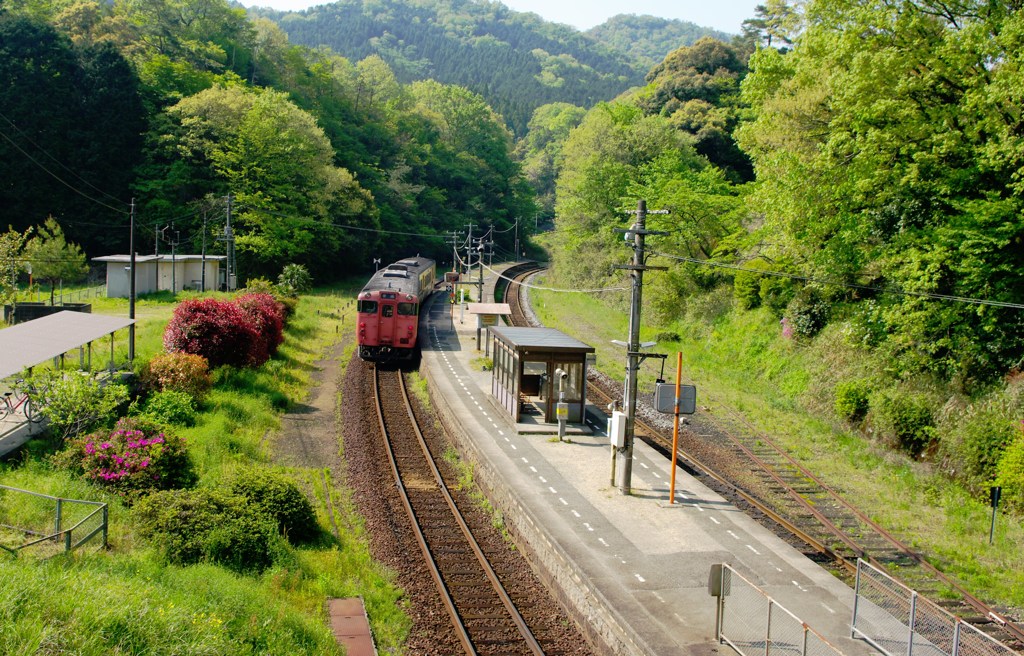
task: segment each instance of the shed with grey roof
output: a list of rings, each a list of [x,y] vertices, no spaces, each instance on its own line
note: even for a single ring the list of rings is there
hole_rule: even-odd
[[[557,405],[560,392],[564,395],[563,401],[568,404],[568,423],[579,423],[583,421],[586,398],[587,356],[595,352],[594,348],[553,328],[491,327],[494,361],[492,381],[492,393],[502,407],[508,411],[514,422],[520,423],[523,413],[538,413],[545,423],[555,423]],[[565,373],[564,378],[556,375],[558,369]]]

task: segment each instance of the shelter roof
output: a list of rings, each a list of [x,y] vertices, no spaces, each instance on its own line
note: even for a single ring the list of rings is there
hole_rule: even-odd
[[[467,311],[472,314],[476,314],[481,315],[485,314],[502,315],[511,315],[511,310],[510,305],[506,303],[467,303]]]
[[[19,374],[24,368],[34,366],[119,330],[134,324],[134,319],[69,311],[62,311],[51,315],[11,326],[0,331],[0,379]]]
[[[519,351],[546,352],[563,352],[590,353],[595,352],[595,348],[588,345],[553,328],[541,327],[532,328],[522,327],[491,327],[491,333],[501,341],[511,347]]]

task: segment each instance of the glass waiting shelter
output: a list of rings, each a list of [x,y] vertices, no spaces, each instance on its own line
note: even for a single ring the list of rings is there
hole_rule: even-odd
[[[518,424],[531,415],[537,422],[556,423],[556,404],[559,400],[560,387],[569,408],[568,423],[582,423],[586,396],[586,377],[587,355],[595,352],[594,348],[553,328],[491,327],[493,345],[493,363],[492,394]],[[563,378],[556,373],[559,369],[567,375]]]

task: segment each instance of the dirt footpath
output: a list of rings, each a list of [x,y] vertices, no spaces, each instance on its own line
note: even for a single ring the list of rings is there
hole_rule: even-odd
[[[297,404],[286,414],[282,416],[281,431],[273,438],[270,448],[274,462],[282,466],[318,469],[327,468],[336,473],[342,472],[339,441],[340,429],[337,425],[336,404],[341,369],[340,362],[347,340],[343,340],[331,347],[324,358],[313,363],[316,369],[312,376],[309,398],[303,403]]]

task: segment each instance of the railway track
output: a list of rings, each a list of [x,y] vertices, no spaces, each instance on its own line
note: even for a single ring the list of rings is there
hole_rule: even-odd
[[[504,271],[503,277],[498,279],[495,292],[499,296],[510,305],[512,325],[524,327],[533,325],[525,311],[525,307],[522,298],[523,288],[521,283],[532,274],[545,268],[533,261],[515,265]]]
[[[844,498],[835,490],[809,471],[737,412],[716,413],[713,435],[699,437],[689,431],[680,455],[685,466],[712,479],[733,498],[740,500],[797,539],[812,558],[833,563],[848,576],[855,574],[857,558],[863,559],[947,610],[1019,652],[1024,648],[1024,628],[976,597]],[[671,434],[638,416],[635,420],[635,434],[665,454],[671,451]],[[531,326],[519,294],[520,285],[509,284],[507,299],[511,307],[513,326]],[[593,381],[588,381],[588,392],[604,398],[594,402],[600,407],[621,398]],[[535,265],[505,274],[514,280],[521,280],[541,267]]]
[[[374,390],[379,423],[395,480],[421,552],[451,620],[452,626],[466,654],[541,654],[545,653],[530,627],[508,594],[478,543],[448,489],[417,424],[401,372],[374,369]]]

